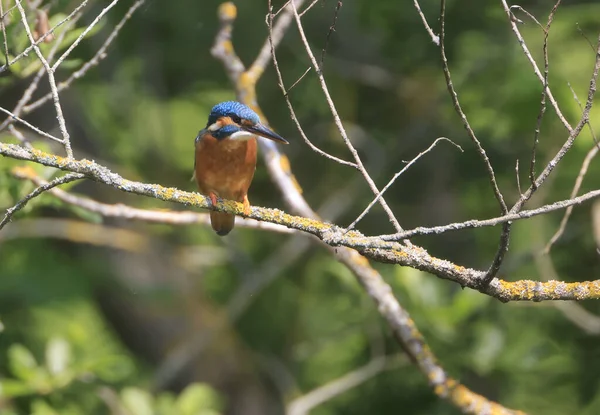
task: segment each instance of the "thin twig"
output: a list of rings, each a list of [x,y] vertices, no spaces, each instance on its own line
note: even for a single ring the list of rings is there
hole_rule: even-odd
[[[93,58],[81,66],[81,68],[74,72],[64,81],[60,82],[57,86],[59,92],[68,89],[74,81],[81,78],[91,69],[95,67],[107,56],[106,52],[108,48],[116,38],[124,25],[132,16],[136,10],[144,4],[146,0],[137,0],[134,4],[133,3],[118,24],[117,24],[93,57]],[[51,92],[31,103],[23,108],[23,112],[27,114],[40,107],[53,97]]]
[[[400,171],[395,174],[381,191],[369,204],[363,211],[346,229],[346,231],[352,230],[356,225],[371,209],[378,201],[386,191],[390,188],[397,178],[401,175],[413,165],[416,161],[429,152],[442,140],[447,141],[456,147],[462,152],[462,148],[451,140],[444,137],[440,137],[433,142],[427,149],[421,152],[415,157],[406,164]]]
[[[322,0],[314,0],[301,12],[300,13],[300,17],[301,17],[305,14],[309,12],[319,1],[324,1]]]
[[[347,161],[334,156],[322,150],[313,144],[306,135],[297,117],[294,109],[289,98],[288,92],[285,87],[282,75],[275,52],[276,45],[272,40],[271,33],[273,32],[272,27],[272,18],[269,18],[269,41],[271,45],[271,55],[273,63],[278,79],[278,84],[282,92],[290,113],[291,118],[294,122],[298,131],[305,142],[314,152],[340,164],[349,166],[358,169],[357,163]],[[269,8],[271,11],[271,0],[269,0]],[[268,15],[272,17],[272,14]]]
[[[69,173],[52,181],[40,186],[35,189],[23,198],[16,204],[11,208],[7,209],[6,213],[2,221],[0,221],[0,230],[10,221],[12,217],[16,212],[20,210],[32,199],[38,196],[44,192],[57,186],[81,179],[85,177],[83,174],[77,173]]]
[[[25,91],[12,112],[17,116],[21,116],[23,112],[27,113],[24,109],[24,107],[32,98],[34,92],[36,91],[43,76],[46,72],[46,68],[42,65]],[[78,14],[71,19],[65,28],[57,37],[53,45],[48,54],[47,58],[48,62],[51,62],[58,51],[62,42],[69,31],[76,23],[82,14]],[[8,125],[12,124],[15,118],[7,117],[0,125],[0,131],[4,129]],[[47,95],[52,98],[52,91]]]
[[[526,219],[575,206],[596,198],[600,197],[600,190],[593,190],[580,196],[567,199],[548,204],[538,208],[529,210],[522,210],[494,218],[482,220],[475,219],[457,223],[452,223],[447,225],[432,227],[419,227],[398,233],[386,235],[380,235],[372,238],[385,241],[396,241],[417,236],[440,234],[452,231],[474,228],[489,227],[513,221]]]
[[[325,80],[318,63],[311,49],[305,34],[300,17],[297,10],[296,6],[293,1],[291,3],[293,15],[295,19],[299,34],[307,54],[317,75],[320,85],[332,114],[334,121],[343,140],[350,151],[354,159],[358,169],[364,177],[375,196],[379,196],[379,190],[364,166],[356,149],[350,140],[342,123],[334,102],[330,94]],[[401,233],[402,229],[394,214],[387,204],[384,198],[380,198],[379,202],[388,216],[390,221],[397,231]]]
[[[334,14],[332,23],[328,31],[326,38],[325,44],[322,50],[320,63],[319,66],[320,69],[323,70],[324,61],[329,44],[332,33],[335,31],[338,15],[343,3],[341,0],[338,0],[336,6]]]
[[[9,133],[13,135],[18,140],[22,143],[22,145],[29,149],[33,148],[32,144],[28,141],[21,131],[20,131],[15,127],[11,124],[8,128]],[[2,0],[0,0],[1,3]]]
[[[26,121],[17,116],[11,112],[0,106],[0,111],[5,113],[11,118],[16,121],[24,125],[40,135],[62,144],[63,140],[43,131]]]
[[[54,75],[54,69],[50,67],[48,62],[35,42],[28,24],[25,12],[21,4],[21,0],[16,0],[16,4],[21,16],[24,27],[30,42],[34,50],[42,64],[46,69],[56,111],[59,127],[62,137],[61,141],[65,149],[68,158],[73,158],[73,152],[71,146],[69,134],[66,127],[66,124],[59,98]]]
[[[9,62],[5,64],[0,67],[0,73],[4,72],[12,65],[23,57],[28,56],[29,52],[46,39],[46,37],[53,35],[55,30],[70,20],[81,10],[86,6],[89,0],[83,0],[69,15],[59,22],[53,27],[48,31],[42,35],[33,43],[25,49],[18,55]],[[20,7],[20,0],[16,0],[16,5],[12,7]]]
[[[520,196],[522,193],[520,181],[519,165],[519,161],[517,158],[515,168],[516,176],[516,180],[517,188]]]
[[[264,43],[255,60],[246,72],[255,84],[263,73],[271,59],[272,55],[272,49],[276,49],[283,37],[292,20],[292,15],[289,11],[292,4],[298,7],[305,1],[303,0],[291,0],[288,5],[284,5],[280,11],[284,11],[275,24],[272,23],[274,17],[271,12],[271,6],[269,3],[269,12],[266,17],[267,26],[269,27],[269,41]]]
[[[518,201],[514,204],[509,213],[513,214],[519,212],[527,201],[528,201],[539,187],[544,183],[560,162],[572,147],[576,139],[580,134],[585,125],[589,123],[589,117],[597,87],[596,84],[600,68],[600,34],[596,51],[595,62],[593,72],[590,80],[587,100],[580,119],[577,125],[571,130],[567,139],[561,148],[540,174],[533,185],[532,185],[522,194]],[[492,281],[499,269],[505,255],[508,250],[508,237],[510,226],[508,221],[504,226],[500,242],[500,245],[495,258],[484,278],[481,283],[485,285]]]
[[[447,88],[451,97],[455,110],[459,116],[469,137],[474,144],[480,156],[486,167],[488,173],[488,177],[492,187],[495,196],[499,204],[503,214],[507,213],[508,209],[504,200],[503,196],[498,187],[496,177],[493,168],[485,150],[475,134],[461,106],[455,89],[452,80],[445,51],[445,0],[441,0],[440,30],[440,50],[444,75],[445,76]]]
[[[508,214],[508,209],[498,185],[493,168],[485,150],[476,136],[468,121],[466,115],[462,109],[456,92],[453,85],[451,76],[445,51],[445,0],[441,0],[440,25],[440,50],[444,75],[446,80],[447,87],[453,102],[455,110],[461,119],[464,127],[475,146],[486,167],[488,174],[488,178],[490,182],[495,196],[500,206],[502,215]],[[510,235],[510,222],[506,222],[503,227],[500,239],[500,246],[498,252],[504,253],[508,246]],[[504,258],[504,254],[501,255],[497,254],[490,268],[495,273]]]
[[[583,114],[584,108],[577,94],[570,83],[568,82],[567,84],[573,95],[574,99],[579,107]],[[591,124],[588,121],[587,125],[590,132],[592,138],[597,147],[600,147],[600,142],[599,142],[597,137]]]
[[[544,69],[544,78],[541,96],[540,107],[540,111],[537,118],[531,157],[529,177],[532,186],[535,186],[535,170],[537,146],[539,142],[539,136],[541,128],[541,124],[546,110],[546,101],[548,85],[549,66],[548,49],[548,38],[551,24],[552,24],[555,14],[562,0],[558,0],[550,12],[546,26],[542,28],[544,33],[543,49]]]
[[[571,199],[574,199],[582,185],[584,177],[587,173],[590,164],[594,157],[598,154],[599,146],[595,146],[590,149],[585,158],[580,169],[570,196]],[[558,228],[545,247],[543,251],[546,255],[550,251],[552,247],[565,231],[568,222],[573,210],[574,205],[572,205],[567,207],[562,219]]]
[[[9,61],[8,41],[7,40],[5,24],[5,15],[3,9],[3,2],[4,1],[0,0],[0,25],[3,37],[3,51],[5,58],[5,63],[6,65]]]
[[[429,25],[426,18],[419,5],[418,0],[414,0],[414,5],[420,17],[427,32],[431,38],[432,41],[435,45],[440,46],[440,37],[435,34],[432,29]]]
[[[306,415],[314,408],[362,384],[385,370],[395,366],[390,366],[390,358],[386,356],[381,356],[372,359],[365,365],[321,386],[295,399],[288,404],[286,408],[286,415]]]
[[[113,0],[109,5],[105,7],[87,27],[77,38],[64,53],[60,56],[52,67],[52,71],[55,71],[70,54],[73,50],[85,37],[94,27],[102,18],[105,14],[117,4],[119,0]]]
[[[538,79],[544,84],[544,77],[532,56],[518,27],[517,22],[510,8],[505,0],[501,0],[512,29],[527,59],[531,64]],[[550,102],[552,105],[559,119],[566,129],[571,132],[572,128],[571,126],[564,116],[560,108],[549,87],[546,85],[546,93]]]
[[[287,97],[292,89],[302,81],[302,80],[313,68],[309,66],[301,76],[295,81],[292,84],[287,90],[282,90],[284,97]],[[274,62],[275,63],[276,63],[275,59]]]

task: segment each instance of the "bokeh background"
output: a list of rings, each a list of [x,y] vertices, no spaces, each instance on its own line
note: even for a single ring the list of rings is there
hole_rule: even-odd
[[[424,376],[403,357],[402,351],[351,273],[307,237],[239,228],[226,238],[218,238],[209,227],[157,225],[105,219],[45,195],[32,201],[0,234],[0,414],[282,414],[289,402],[386,354],[386,369],[313,410],[312,414],[457,414],[457,409],[435,397]],[[302,20],[316,56],[328,43],[323,72],[349,134],[379,187],[440,135],[456,141],[465,152],[443,142],[401,177],[385,196],[405,229],[500,215],[483,165],[453,109],[441,69],[439,51],[428,36],[411,2],[346,0],[339,11],[334,31],[326,41],[338,1],[320,0]],[[148,0],[126,25],[104,61],[60,96],[77,158],[91,158],[130,179],[193,190],[193,140],[214,103],[235,98],[223,68],[209,53],[218,28],[216,0],[166,2]],[[600,414],[600,327],[597,302],[583,302],[574,313],[550,304],[504,303],[412,269],[375,264],[408,310],[445,368],[472,389],[507,406],[538,414]],[[500,2],[447,1],[447,54],[460,101],[494,166],[508,203],[518,198],[515,164],[519,159],[521,187],[525,186],[542,89],[514,36]],[[320,157],[303,142],[291,120],[271,66],[258,84],[258,99],[272,126],[292,143],[284,148],[306,198],[328,220],[347,226],[373,198],[360,173]],[[551,251],[554,273],[536,256],[557,229],[562,211],[515,223],[508,257],[500,274],[507,280],[557,278],[572,282],[599,278],[600,262],[592,221],[593,205],[577,206],[564,235]],[[594,61],[594,47],[600,28],[600,5],[592,1],[569,1],[559,7],[549,35],[550,85],[565,115],[573,125],[582,113],[570,87],[584,102]],[[317,146],[349,160],[313,72],[308,74],[289,94],[306,133]],[[498,248],[499,227],[414,238],[433,255],[470,267],[486,269]],[[241,60],[250,65],[266,38],[267,1],[239,1],[233,41]],[[583,159],[594,143],[587,129],[528,208],[568,197]],[[77,48],[56,76],[62,80],[93,55],[132,2],[123,0],[110,12],[97,30]],[[39,66],[33,53],[0,77],[0,106],[12,109]],[[88,181],[62,187],[107,203],[123,203],[142,208],[184,209],[151,199],[128,195]],[[290,86],[310,65],[293,24],[277,52],[286,85]],[[24,163],[4,158],[0,160],[0,208],[8,208],[35,187],[11,176],[11,169]],[[541,128],[538,163],[548,162],[568,136],[549,106]],[[286,209],[281,196],[260,161],[249,196],[252,204]],[[535,58],[542,63],[543,30],[521,13],[523,34]],[[385,213],[377,206],[358,226],[366,234],[393,233]],[[15,53],[28,44],[17,11],[8,14],[8,46]],[[59,134],[51,102],[26,117],[35,126]],[[545,24],[553,3],[527,0],[519,4]],[[53,22],[74,8],[79,1],[43,1]],[[439,1],[423,0],[420,7],[437,33]],[[600,164],[593,160],[581,192],[599,188]],[[85,27],[107,4],[92,0],[78,26]],[[61,154],[61,149],[28,133],[36,147]],[[55,170],[33,166],[43,178],[55,177]],[[592,111],[591,125],[600,131],[599,113]],[[0,136],[3,142],[18,142],[5,131]],[[49,91],[44,81],[39,95]]]

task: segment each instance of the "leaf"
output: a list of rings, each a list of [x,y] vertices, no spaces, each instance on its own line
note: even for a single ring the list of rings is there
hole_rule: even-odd
[[[181,415],[196,415],[206,409],[211,409],[220,408],[221,404],[220,398],[212,388],[204,384],[196,383],[188,386],[179,396],[176,403]]]
[[[29,385],[21,381],[16,380],[12,379],[4,379],[0,381],[0,398],[6,398],[17,397],[31,394],[32,390]]]
[[[44,401],[40,400],[37,400],[33,402],[32,406],[32,410],[31,414],[34,415],[59,415],[59,413],[51,407]]]
[[[8,356],[9,366],[13,375],[22,380],[30,380],[35,377],[38,366],[36,361],[32,353],[27,348],[20,344],[12,344],[8,351]]]
[[[152,396],[148,392],[138,388],[129,387],[131,388],[125,388],[121,393],[121,398],[124,405],[131,415],[153,415],[154,413],[152,406]]]
[[[56,375],[64,372],[67,368],[69,364],[71,356],[70,345],[64,338],[54,337],[48,343],[46,349],[46,365],[50,374]]]

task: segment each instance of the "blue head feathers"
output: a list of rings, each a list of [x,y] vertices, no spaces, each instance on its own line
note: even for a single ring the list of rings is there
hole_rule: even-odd
[[[235,101],[228,101],[217,104],[213,107],[209,116],[206,128],[212,136],[220,140],[227,139],[246,139],[257,136],[261,136],[276,141],[287,144],[288,142],[280,136],[262,124],[258,115],[246,105]]]
[[[239,124],[241,119],[247,120],[254,124],[260,123],[260,118],[255,112],[245,105],[236,101],[227,101],[218,104],[213,107],[209,116],[207,127],[213,124],[221,117],[230,117],[235,122]]]

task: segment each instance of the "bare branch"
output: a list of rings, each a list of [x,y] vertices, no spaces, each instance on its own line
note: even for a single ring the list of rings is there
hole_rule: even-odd
[[[3,3],[4,2],[0,1],[0,28],[2,32],[3,38],[3,51],[5,58],[5,63],[6,65],[9,61],[8,40],[7,41],[5,22],[5,16],[3,8]]]
[[[44,192],[57,186],[81,179],[85,177],[83,174],[77,173],[69,173],[52,181],[40,186],[32,191],[11,208],[7,209],[6,213],[4,217],[0,223],[0,230],[10,221],[12,217],[16,212],[20,210],[32,199],[38,196]]]
[[[427,32],[431,38],[432,41],[435,45],[440,46],[440,37],[435,34],[432,29],[429,25],[425,16],[420,7],[418,0],[414,0],[414,5],[420,17]]]
[[[349,166],[358,169],[357,164],[349,161],[343,160],[328,153],[315,146],[308,138],[299,122],[294,109],[290,101],[288,94],[289,90],[286,91],[282,75],[280,70],[275,51],[276,46],[272,38],[271,33],[275,31],[273,30],[269,32],[269,38],[271,46],[271,55],[278,79],[278,84],[281,90],[289,110],[290,115],[296,126],[301,136],[307,145],[316,153],[340,164]],[[298,83],[308,72],[308,69],[290,88],[290,89]],[[272,28],[272,14],[269,14],[268,19],[269,28]],[[272,7],[269,0],[269,9]]]
[[[441,5],[440,28],[440,50],[444,75],[446,80],[446,84],[454,106],[455,110],[459,116],[469,137],[474,144],[478,152],[486,167],[491,185],[495,196],[499,204],[503,214],[507,213],[508,209],[501,192],[498,187],[497,182],[493,168],[485,150],[476,136],[461,106],[453,84],[446,56],[444,40],[445,40],[445,1],[442,0]]]
[[[307,414],[316,407],[356,387],[372,378],[385,370],[395,366],[390,365],[390,358],[386,356],[381,356],[373,359],[365,365],[348,373],[297,398],[292,401],[286,406],[286,415],[303,415]]]
[[[518,27],[517,22],[510,8],[505,0],[501,0],[512,29],[526,57],[531,64],[537,77],[544,86],[544,77],[532,56]],[[566,129],[571,132],[572,128],[571,126],[564,116],[559,107],[557,102],[548,86],[546,84],[546,93],[558,117]]]
[[[594,146],[587,154],[583,162],[570,195],[570,199],[576,199],[576,196],[583,182],[584,178],[587,173],[590,164],[594,157],[598,154],[599,148],[598,146]],[[554,244],[563,234],[574,207],[573,205],[567,207],[558,229],[548,242],[543,251],[547,255]]]
[[[322,50],[320,63],[319,65],[322,71],[323,69],[324,62],[330,39],[332,34],[335,30],[339,12],[343,4],[341,0],[337,0],[336,7],[334,13],[333,21],[330,27],[326,36],[325,44]]]
[[[67,130],[65,120],[59,98],[54,75],[54,69],[50,67],[48,62],[37,45],[32,35],[25,12],[21,4],[21,0],[16,0],[16,4],[21,16],[24,27],[30,42],[34,50],[42,64],[45,68],[47,73],[57,116],[60,131],[62,135],[62,139],[61,141],[64,147],[68,158],[73,158],[69,134]]]
[[[480,282],[485,273],[464,267],[430,256],[423,248],[408,246],[395,242],[389,242],[366,237],[355,231],[346,232],[342,228],[310,218],[293,216],[275,209],[269,209],[252,206],[250,215],[244,215],[242,204],[224,199],[214,207],[209,198],[199,194],[186,192],[178,189],[127,180],[106,168],[88,160],[77,160],[64,158],[33,149],[28,149],[12,144],[0,143],[0,154],[11,158],[32,161],[40,164],[83,175],[90,179],[113,187],[122,191],[172,202],[239,215],[257,220],[278,224],[316,236],[329,245],[337,258],[351,269],[356,266],[356,271],[363,272],[356,277],[366,285],[365,279],[381,278],[371,267],[353,248],[363,255],[376,261],[401,265],[421,270],[479,291],[504,301],[526,300],[533,301],[568,299],[600,298],[600,282],[560,283],[552,281],[542,283],[525,280],[513,282],[503,281],[495,278],[486,286],[482,286]],[[278,181],[285,182],[285,192],[295,192],[289,200],[303,199],[291,178],[282,168],[280,160],[273,157],[268,161],[269,165],[277,162],[281,173],[274,177]],[[377,303],[384,300],[377,293],[368,291]],[[318,217],[311,209],[305,213],[310,217]],[[300,205],[295,205],[294,210],[305,209]],[[382,280],[375,283],[390,287]]]
[[[104,8],[88,26],[77,38],[61,56],[60,56],[52,67],[52,71],[55,71],[70,54],[72,51],[83,39],[93,28],[101,19],[105,14],[117,4],[119,0],[113,0],[109,5]]]
[[[31,99],[35,91],[36,91],[43,76],[46,72],[46,68],[42,65],[25,91],[12,112],[17,116],[20,116],[24,111],[24,107]],[[76,14],[69,22],[63,31],[58,36],[47,56],[48,62],[51,62],[60,47],[62,42],[72,26],[76,24],[77,20],[81,17],[81,14]],[[9,117],[0,124],[0,131],[12,124],[16,119]],[[52,99],[52,91],[47,95]]]
[[[571,148],[584,127],[589,121],[589,116],[593,103],[594,97],[596,93],[596,84],[600,68],[600,35],[596,52],[595,63],[589,86],[587,100],[580,119],[577,125],[571,130],[567,139],[561,148],[540,174],[534,183],[523,193],[519,199],[511,209],[509,213],[512,214],[520,211],[524,205],[545,181]],[[483,285],[487,284],[494,278],[497,273],[508,248],[509,222],[504,227],[503,233],[501,237],[500,246],[493,263],[482,281]]]
[[[177,211],[140,209],[122,204],[104,204],[91,199],[75,195],[64,191],[60,189],[55,188],[47,191],[58,199],[70,205],[76,206],[91,212],[97,213],[105,217],[135,220],[152,223],[159,223],[173,225],[190,225],[194,224],[203,225],[210,225],[209,214],[189,211]],[[280,233],[294,233],[294,230],[280,225],[236,217],[236,226],[265,230]],[[14,168],[12,172],[19,179],[29,180],[39,186],[47,185],[48,182],[39,177],[33,169],[26,167]]]
[[[59,143],[63,144],[63,140],[45,132],[26,121],[20,118],[16,115],[2,107],[0,107],[0,111],[6,114],[12,119],[19,122],[41,136],[48,138]]]
[[[447,141],[456,147],[462,152],[462,148],[451,140],[444,137],[440,137],[433,142],[427,149],[420,153],[406,164],[400,171],[395,174],[381,191],[370,203],[363,211],[346,229],[346,231],[353,229],[358,222],[367,214],[374,205],[382,196],[392,185],[398,177],[404,173],[409,168],[419,159],[424,155],[431,151],[437,144],[441,140]]]
[[[265,42],[255,60],[245,73],[251,78],[251,82],[256,83],[264,72],[271,59],[272,53],[272,49],[276,49],[283,37],[292,20],[292,15],[289,11],[291,8],[291,3],[285,6],[280,9],[284,11],[278,19],[274,26],[272,22],[274,16],[270,13],[272,8],[269,1],[269,14],[267,14],[266,19],[267,25],[269,29],[269,42]],[[304,0],[291,0],[289,3],[295,2],[296,7],[300,7]]]
[[[440,33],[440,51],[442,59],[442,64],[448,90],[451,96],[456,111],[463,123],[463,125],[474,144],[478,152],[486,167],[491,185],[495,196],[500,206],[502,215],[508,213],[508,209],[501,192],[498,186],[493,168],[485,150],[473,131],[461,106],[456,92],[453,85],[445,52],[445,0],[441,0]],[[500,245],[497,253],[491,265],[484,283],[489,282],[489,276],[494,277],[500,267],[509,243],[510,233],[510,222],[506,222],[503,227],[500,239]]]
[[[302,42],[308,56],[317,75],[320,85],[332,114],[334,121],[343,140],[350,151],[354,159],[358,169],[364,177],[376,197],[380,192],[364,166],[355,148],[349,138],[339,116],[318,63],[311,49],[305,34],[300,17],[293,1],[291,3],[293,13],[300,36]],[[398,232],[402,232],[402,228],[399,223],[394,214],[386,203],[384,198],[380,198],[379,202],[388,216],[390,221]]]
[[[56,29],[57,29],[64,24],[69,21],[85,7],[90,0],[83,0],[70,14],[58,23],[29,46],[25,49],[18,55],[9,62],[5,64],[0,67],[0,73],[4,72],[12,65],[23,57],[28,56],[29,52],[42,42],[44,42],[47,37],[53,35]],[[16,0],[16,3],[20,6],[20,0]],[[10,10],[6,12],[7,14]]]
[[[419,227],[394,234],[377,236],[372,238],[385,241],[397,241],[415,236],[440,234],[452,231],[475,228],[495,226],[501,224],[529,218],[559,210],[570,208],[596,198],[600,197],[600,190],[595,190],[586,193],[578,197],[574,197],[564,200],[555,202],[535,209],[518,211],[516,212],[490,219],[482,220],[472,220],[440,226],[432,227]]]
[[[134,3],[133,3],[123,17],[115,27],[91,60],[83,64],[81,68],[74,72],[64,81],[60,82],[57,86],[58,92],[68,89],[74,81],[81,78],[91,69],[96,66],[107,56],[106,52],[108,48],[116,38],[124,25],[132,16],[136,10],[144,4],[146,0],[138,0]],[[27,114],[40,107],[52,98],[52,93],[49,93],[30,104],[23,107],[23,112]]]

